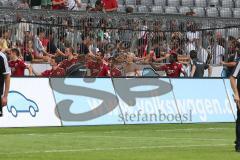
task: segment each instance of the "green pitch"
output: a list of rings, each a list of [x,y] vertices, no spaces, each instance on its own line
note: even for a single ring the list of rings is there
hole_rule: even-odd
[[[10,159],[15,160],[50,160],[48,159],[57,160],[142,160],[190,160],[240,160],[240,153],[236,153],[233,149],[233,144],[235,137],[234,123],[223,123],[219,124],[209,124],[177,125],[173,124],[169,125],[137,125],[115,126],[103,126],[81,127],[67,127],[63,128],[59,127],[43,128],[22,128],[0,129],[0,159],[6,160]]]

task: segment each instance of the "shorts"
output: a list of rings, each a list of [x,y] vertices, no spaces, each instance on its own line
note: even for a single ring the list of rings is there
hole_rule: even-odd
[[[3,115],[2,106],[2,99],[0,97],[0,117],[4,116]]]

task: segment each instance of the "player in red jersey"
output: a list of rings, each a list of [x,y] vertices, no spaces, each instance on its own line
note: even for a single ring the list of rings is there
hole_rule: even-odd
[[[55,58],[53,58],[53,57],[49,59],[49,62],[52,68],[53,69],[47,70],[45,71],[40,74],[36,72],[33,70],[34,74],[38,76],[49,77],[61,77],[65,76],[65,70],[62,68],[58,67],[58,65]]]
[[[18,49],[14,48],[10,50],[10,55],[9,53],[10,61],[8,62],[9,64],[10,69],[11,67],[12,76],[19,77],[25,76],[24,75],[25,68],[26,69],[30,70],[29,71],[29,75],[32,75],[32,67],[24,62],[21,58],[20,60],[20,53]]]
[[[121,77],[122,76],[122,72],[120,68],[117,64],[116,56],[115,58],[113,57],[112,56],[109,60],[109,64],[110,74],[111,77]]]
[[[65,54],[67,57],[67,59],[66,59],[59,64],[59,67],[64,69],[66,71],[73,65],[79,62],[78,58],[74,57],[74,53],[73,55],[74,49],[71,47],[65,49]]]
[[[104,52],[100,52],[100,51],[96,53],[96,56],[98,60],[100,69],[100,72],[98,73],[98,77],[109,77],[110,75],[110,70],[108,61],[107,60],[109,59],[105,60],[104,56]]]
[[[99,72],[100,72],[100,59],[94,58],[96,57],[92,57],[88,55],[86,57],[86,66],[90,71],[91,72],[90,75],[92,77],[97,77]]]
[[[183,74],[185,75],[183,76],[187,76],[187,75],[183,68],[182,64],[177,62],[177,55],[175,54],[171,54],[169,58],[169,60],[170,64],[166,64],[160,67],[157,67],[152,65],[153,68],[157,70],[164,71],[166,72],[167,77],[172,78],[176,78],[180,77],[181,72]]]

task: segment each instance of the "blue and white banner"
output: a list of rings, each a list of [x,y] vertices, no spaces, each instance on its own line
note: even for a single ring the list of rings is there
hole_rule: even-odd
[[[33,78],[12,78],[11,83],[10,92],[8,98],[8,105],[3,108],[3,117],[0,117],[0,127],[15,127],[50,126],[61,126],[61,122],[57,116],[56,117],[55,108],[56,105],[51,88],[49,84],[49,79],[45,78],[39,78],[41,79]]]
[[[181,117],[185,116],[185,121],[189,122],[191,119],[190,111],[189,114],[181,115],[178,111],[172,92],[172,86],[169,81],[169,79],[157,79],[159,78],[151,79],[135,79],[137,78],[131,79],[119,78],[114,80],[114,85],[117,95],[122,113],[120,120],[125,122],[125,124],[145,124],[168,123],[182,123]]]
[[[171,82],[174,87],[173,88],[177,104],[181,114],[187,114],[191,109],[192,117],[192,123],[201,122],[233,122],[234,118],[229,101],[228,97],[226,93],[225,87],[222,79],[171,79]]]
[[[133,124],[150,124],[173,123],[190,123],[213,122],[234,122],[236,115],[236,107],[232,97],[232,91],[229,80],[217,79],[193,79],[131,78],[99,78],[95,79],[87,78],[53,78],[49,79],[45,78],[12,78],[10,91],[8,99],[8,106],[3,108],[4,116],[0,118],[0,127],[20,127],[43,126],[70,126],[93,125]]]
[[[119,115],[121,115],[120,110],[111,79],[107,78],[88,79],[76,78],[68,78],[64,79],[56,78],[50,79],[57,105],[57,111],[62,122],[63,126],[88,125],[105,125],[120,124],[124,124],[124,122],[119,120]]]

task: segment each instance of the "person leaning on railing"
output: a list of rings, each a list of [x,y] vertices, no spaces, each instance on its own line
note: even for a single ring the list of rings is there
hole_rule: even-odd
[[[117,11],[118,7],[118,3],[117,0],[102,0],[103,6],[105,12],[113,12]]]
[[[65,0],[65,6],[67,10],[70,10],[75,11],[79,10],[80,7],[81,9],[81,0]]]

